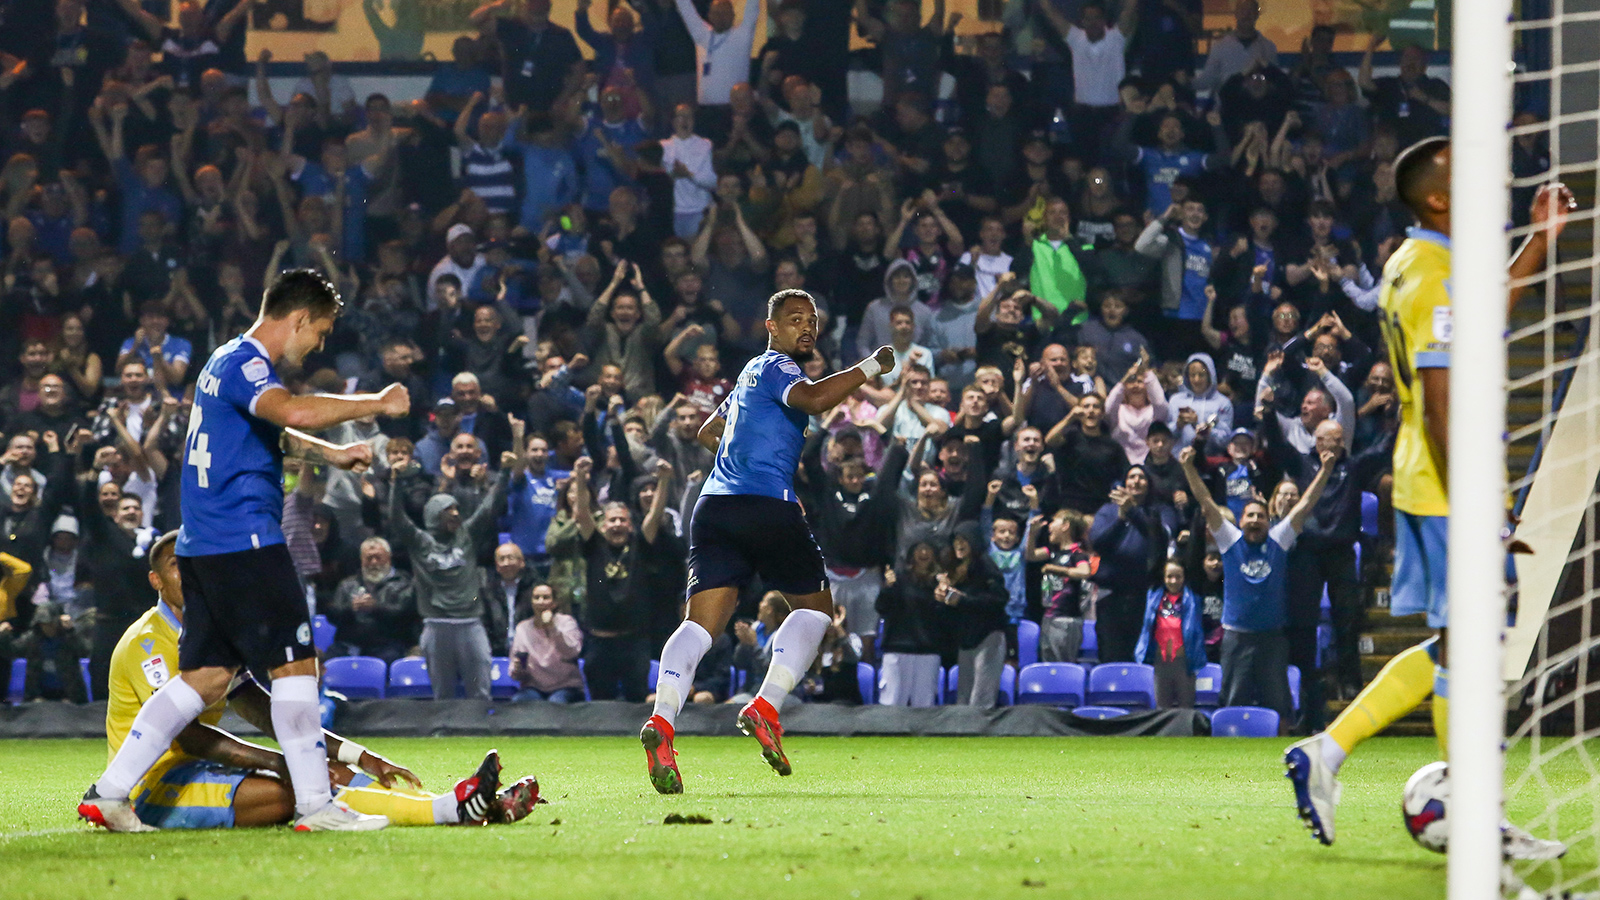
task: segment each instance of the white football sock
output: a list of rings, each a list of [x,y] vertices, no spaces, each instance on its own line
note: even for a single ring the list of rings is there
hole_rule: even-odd
[[[203,711],[206,705],[202,697],[180,676],[170,680],[147,701],[137,714],[126,739],[95,787],[101,798],[127,800],[132,789],[169,748],[179,733]]]
[[[807,609],[798,609],[791,612],[771,638],[772,660],[757,696],[765,699],[776,710],[780,710],[785,696],[789,694],[809,670],[815,658],[821,640],[832,621],[831,617],[819,611]]]
[[[702,658],[712,645],[714,639],[701,625],[686,619],[667,640],[661,653],[654,712],[675,727],[675,718],[686,701],[686,696],[692,689],[695,672]]]
[[[278,677],[271,681],[271,717],[274,730],[288,769],[295,798],[296,816],[303,816],[320,810],[331,802],[327,755],[321,727],[317,679],[312,675]]]
[[[436,797],[432,801],[433,816],[436,824],[459,824],[459,805],[453,790]]]

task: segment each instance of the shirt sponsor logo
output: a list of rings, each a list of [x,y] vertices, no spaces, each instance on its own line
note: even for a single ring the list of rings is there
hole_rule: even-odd
[[[242,373],[246,379],[253,383],[265,380],[270,373],[268,363],[260,357],[253,357],[242,366]]]
[[[169,670],[162,655],[155,655],[141,662],[141,667],[148,683],[154,688],[160,689],[170,678]]]
[[[1272,574],[1271,562],[1264,558],[1246,560],[1240,567],[1241,574],[1250,581],[1257,582],[1264,580]]]

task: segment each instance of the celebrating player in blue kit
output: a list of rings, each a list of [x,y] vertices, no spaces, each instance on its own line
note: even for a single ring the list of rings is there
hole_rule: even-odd
[[[388,818],[356,812],[331,798],[326,750],[320,725],[317,664],[308,609],[280,526],[284,455],[350,470],[371,464],[371,448],[363,443],[333,445],[297,430],[316,431],[366,416],[403,416],[411,409],[407,388],[394,383],[378,394],[345,396],[291,395],[276,375],[277,363],[299,364],[307,354],[321,348],[343,303],[334,287],[316,271],[299,269],[281,273],[264,295],[258,319],[246,333],[216,349],[200,374],[184,448],[181,503],[182,525],[176,546],[186,613],[179,645],[179,676],[166,682],[141,708],[105,773],[88,790],[78,808],[80,817],[114,831],[150,831],[129,805],[130,793],[189,723],[224,696],[241,667],[271,674],[271,719],[293,787],[296,830],[370,831],[388,825]]]
[[[641,731],[652,783],[661,794],[683,792],[673,746],[674,726],[700,660],[731,619],[742,587],[757,573],[766,587],[783,593],[792,610],[772,638],[772,661],[757,696],[738,713],[739,729],[760,741],[763,758],[782,776],[792,771],[782,749],[778,707],[811,666],[821,639],[832,620],[833,604],[820,550],[805,521],[792,486],[809,417],[831,410],[870,379],[894,367],[893,350],[886,346],[856,366],[812,383],[799,368],[812,355],[819,325],[815,302],[805,291],[790,289],[773,294],[768,303],[769,350],[745,365],[733,390],[699,432],[700,443],[715,452],[714,464],[691,519],[687,617],[662,648],[654,712]]]

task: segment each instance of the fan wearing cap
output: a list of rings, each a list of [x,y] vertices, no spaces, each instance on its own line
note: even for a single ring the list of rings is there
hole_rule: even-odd
[[[430,308],[435,306],[434,295],[435,283],[445,274],[455,275],[462,287],[473,284],[479,272],[486,263],[484,255],[478,251],[478,244],[473,228],[463,223],[457,223],[449,228],[446,237],[446,255],[434,266],[429,275],[427,286]]]
[[[42,586],[47,593],[50,601],[62,604],[67,614],[76,619],[93,609],[94,595],[87,587],[80,589],[77,573],[80,526],[76,516],[65,514],[56,517],[51,529],[50,540],[43,557],[45,579]]]

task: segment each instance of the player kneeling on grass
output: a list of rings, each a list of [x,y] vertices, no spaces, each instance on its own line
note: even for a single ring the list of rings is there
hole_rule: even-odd
[[[274,734],[268,694],[246,674],[226,699],[210,706],[181,732],[174,743],[130,793],[133,810],[146,825],[159,828],[255,827],[289,823],[294,813],[294,799],[283,754],[233,736],[216,726],[227,706],[270,737]],[[328,763],[335,797],[357,812],[385,816],[395,825],[511,823],[524,818],[538,801],[538,783],[530,776],[501,791],[499,755],[491,750],[476,773],[442,796],[425,793],[414,773],[354,743],[324,731],[323,737],[336,760]],[[159,601],[124,633],[111,658],[106,729],[110,752],[114,754],[127,738],[140,707],[171,677],[171,665],[176,661],[184,611],[181,578],[175,552],[176,531],[159,538],[149,551],[151,585],[159,592]]]

